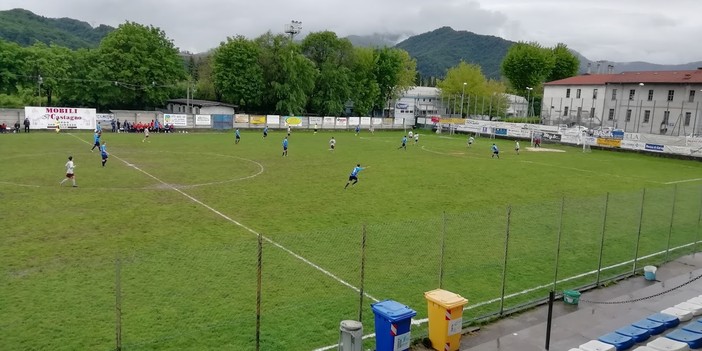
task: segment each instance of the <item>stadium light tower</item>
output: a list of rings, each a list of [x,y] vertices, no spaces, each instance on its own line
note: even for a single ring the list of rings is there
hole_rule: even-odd
[[[529,87],[526,87],[527,93],[527,108],[525,113],[525,117],[528,118],[529,116],[529,106],[530,108],[529,99],[530,95],[533,88]]]
[[[460,118],[463,118],[463,112],[464,98],[465,90],[467,83],[465,82],[463,82],[461,98],[460,116]]]
[[[291,41],[293,41],[295,35],[296,35],[300,33],[302,29],[302,21],[292,20],[291,23],[285,25],[284,27],[284,31],[285,33],[290,35]]]

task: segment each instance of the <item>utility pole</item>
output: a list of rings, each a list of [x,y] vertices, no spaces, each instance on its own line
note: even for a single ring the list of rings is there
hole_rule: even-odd
[[[464,101],[465,89],[467,84],[465,81],[462,86],[461,104],[460,111],[460,118],[463,118],[463,109]]]

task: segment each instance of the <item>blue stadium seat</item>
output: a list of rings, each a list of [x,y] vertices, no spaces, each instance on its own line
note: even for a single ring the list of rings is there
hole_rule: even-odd
[[[615,346],[617,351],[621,351],[626,350],[632,347],[635,343],[634,339],[631,337],[623,335],[616,333],[609,333],[598,338],[598,340],[604,343],[609,344]]]
[[[632,326],[644,329],[650,331],[651,335],[657,335],[663,333],[667,328],[663,323],[654,321],[648,319],[644,319],[631,324]]]
[[[615,332],[622,335],[630,337],[637,343],[643,342],[648,339],[651,335],[651,331],[647,329],[640,328],[632,325],[633,326],[629,326],[616,330]],[[702,323],[696,323],[699,324],[702,328]]]
[[[687,324],[681,329],[688,331],[700,334],[702,334],[702,323],[698,320]]]
[[[681,329],[679,329],[666,334],[666,337],[673,340],[686,343],[692,349],[697,349],[702,347],[702,334],[700,334],[688,331]]]
[[[667,330],[668,329],[673,328],[679,325],[680,321],[676,316],[671,315],[663,313],[656,313],[647,317],[647,319],[664,324]]]

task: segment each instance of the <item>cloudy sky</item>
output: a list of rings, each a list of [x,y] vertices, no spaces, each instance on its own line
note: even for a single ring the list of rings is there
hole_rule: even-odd
[[[303,21],[303,32],[326,30],[334,31],[341,36],[380,33],[421,33],[445,26],[515,40],[536,41],[549,46],[561,41],[592,60],[629,61],[644,61],[656,63],[676,64],[702,60],[702,21],[698,18],[702,10],[702,1],[698,0],[399,0],[247,0],[20,0],[1,0],[0,9],[24,8],[46,17],[69,17],[85,21],[94,25],[105,24],[116,26],[127,20],[160,27],[183,50],[199,52],[215,47],[228,36],[240,34],[249,37],[255,37],[268,30],[282,32],[284,24],[294,20]]]

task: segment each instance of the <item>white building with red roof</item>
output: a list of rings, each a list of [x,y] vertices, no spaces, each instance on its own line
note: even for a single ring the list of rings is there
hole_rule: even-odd
[[[697,70],[679,71],[656,71],[626,72],[615,74],[587,74],[545,83],[541,115],[545,124],[581,125],[593,129],[601,128],[618,129],[633,133],[681,135],[701,134],[702,126],[702,68]]]

